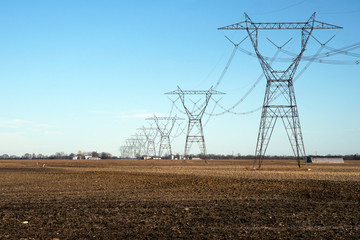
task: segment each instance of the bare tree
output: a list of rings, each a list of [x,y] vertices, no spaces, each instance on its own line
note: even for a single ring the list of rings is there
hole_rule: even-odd
[[[103,159],[108,159],[112,158],[112,154],[106,152],[102,152],[100,155],[100,158]]]

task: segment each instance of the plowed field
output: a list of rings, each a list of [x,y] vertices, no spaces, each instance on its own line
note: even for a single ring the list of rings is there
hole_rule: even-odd
[[[251,170],[252,161],[221,161],[209,160],[208,165],[202,161],[132,160],[102,160],[98,161],[70,160],[1,160],[0,165],[0,239],[301,239],[360,239],[360,161],[347,161],[343,164],[312,164],[308,167],[312,170],[298,169],[294,161],[264,161],[262,170]]]

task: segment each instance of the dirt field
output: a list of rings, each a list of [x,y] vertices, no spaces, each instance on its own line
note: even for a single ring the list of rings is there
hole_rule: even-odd
[[[102,160],[98,161],[70,160],[33,160],[15,161],[2,160],[0,164],[0,239],[301,239],[360,239],[360,161],[347,161],[343,164],[309,164],[310,171],[298,169],[294,161],[264,161],[262,170],[251,170],[252,161],[218,161],[210,160],[207,165],[203,161],[125,160]]]

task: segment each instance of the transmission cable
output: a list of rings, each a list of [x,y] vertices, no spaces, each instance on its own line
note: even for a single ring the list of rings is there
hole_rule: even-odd
[[[300,77],[309,67],[314,61],[309,61],[306,65],[299,73],[300,74],[297,74],[293,81],[294,82],[296,82]],[[332,39],[332,38],[323,44],[318,41],[318,42],[320,45],[320,46],[315,55],[313,55],[313,60],[315,60],[320,53],[328,42]],[[284,93],[282,93],[282,92],[278,94],[272,99],[269,101],[271,102],[275,100]]]
[[[329,47],[325,47],[331,51],[318,55],[314,60],[314,55],[304,56],[302,57],[302,61],[310,61],[314,62],[316,59],[325,58],[341,54],[349,56],[358,57],[360,57],[360,54],[354,53],[349,51],[354,50],[360,48],[360,42],[353,44],[343,48],[338,49]],[[337,65],[337,64],[342,65],[350,65],[359,64],[359,60],[348,61],[332,60],[319,60],[318,63],[334,64]],[[247,55],[251,56],[255,58],[257,57],[256,54],[251,53],[251,52],[240,47],[238,47],[238,51],[239,50]],[[275,60],[278,62],[292,62],[294,58],[279,58]],[[298,54],[283,49],[280,51],[290,56],[296,57],[297,55]],[[263,57],[267,60],[272,60],[272,58],[265,56]]]
[[[249,36],[247,36],[237,44],[236,44],[226,36],[225,36],[234,46],[234,48],[226,65],[219,78],[219,79],[215,85],[216,86],[212,89],[216,90],[219,85],[223,79],[236,53],[240,44],[245,41],[248,37]]]
[[[204,113],[211,116],[218,116],[222,115],[226,113],[230,113],[236,115],[244,115],[252,113],[257,111],[262,108],[261,107],[250,111],[244,112],[233,112],[232,110],[245,100],[248,96],[253,90],[261,80],[264,76],[264,73],[262,73],[251,87],[244,95],[244,96],[231,107],[227,109],[218,103],[215,105],[217,105],[224,111],[219,113],[214,114]],[[281,49],[284,45],[282,47],[278,47],[278,49],[275,54],[270,63],[270,65],[274,62],[281,50]]]

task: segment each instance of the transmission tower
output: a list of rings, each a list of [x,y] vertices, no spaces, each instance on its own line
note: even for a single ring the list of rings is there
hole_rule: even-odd
[[[136,156],[137,158],[142,156],[146,154],[145,152],[146,140],[142,134],[137,134],[137,133],[133,136],[136,140]]]
[[[293,78],[309,39],[314,29],[340,29],[341,27],[321,22],[315,20],[315,13],[305,22],[273,22],[257,23],[253,22],[245,12],[245,21],[219,28],[219,30],[246,30],[250,38],[255,51],[267,81],[265,95],[262,109],[262,113],[256,147],[255,156],[256,156],[253,167],[258,163],[258,168],[260,168],[277,119],[280,117],[286,130],[294,154],[300,169],[301,165],[301,159],[304,159],[306,155],[300,124],[293,83]],[[285,70],[274,70],[263,56],[258,49],[258,30],[276,30],[279,29],[285,30],[294,29],[298,29],[302,31],[301,46],[300,52],[292,61],[289,67]],[[283,98],[277,98],[278,94]]]
[[[129,152],[129,148],[127,146],[123,145],[124,146],[120,146],[120,147],[119,151],[120,149],[121,158],[129,158],[130,156]]]
[[[124,156],[127,157],[135,157],[136,153],[135,154],[136,150],[136,139],[132,138],[128,138],[127,140],[126,138],[124,149]]]
[[[160,134],[159,156],[162,156],[162,153],[167,150],[168,155],[172,155],[172,153],[170,137],[171,132],[177,120],[185,120],[176,116],[172,117],[157,117],[155,114],[154,117],[148,118],[145,120],[154,120],[155,123]],[[161,122],[165,122],[166,123],[161,123]],[[170,126],[167,125],[171,124],[170,125]]]
[[[146,139],[145,144],[146,145],[145,154],[148,156],[155,156],[156,154],[155,140],[157,136],[158,130],[157,128],[149,127],[143,127],[138,129],[138,130],[142,130],[144,135]]]
[[[127,139],[126,143],[131,157],[137,158],[143,155],[144,151],[144,138],[140,135],[136,134],[131,137],[132,138]]]
[[[188,128],[185,145],[184,156],[188,158],[191,147],[194,142],[198,143],[202,156],[206,156],[206,149],[204,136],[202,122],[202,118],[204,114],[206,108],[212,95],[217,94],[225,94],[223,93],[212,89],[212,87],[208,90],[182,90],[178,85],[178,89],[174,91],[165,93],[166,94],[174,94],[178,95],[182,103],[189,120],[188,121]],[[200,107],[196,107],[197,103],[194,103],[194,107],[191,111],[188,107],[185,100],[185,95],[205,95],[204,103]]]

